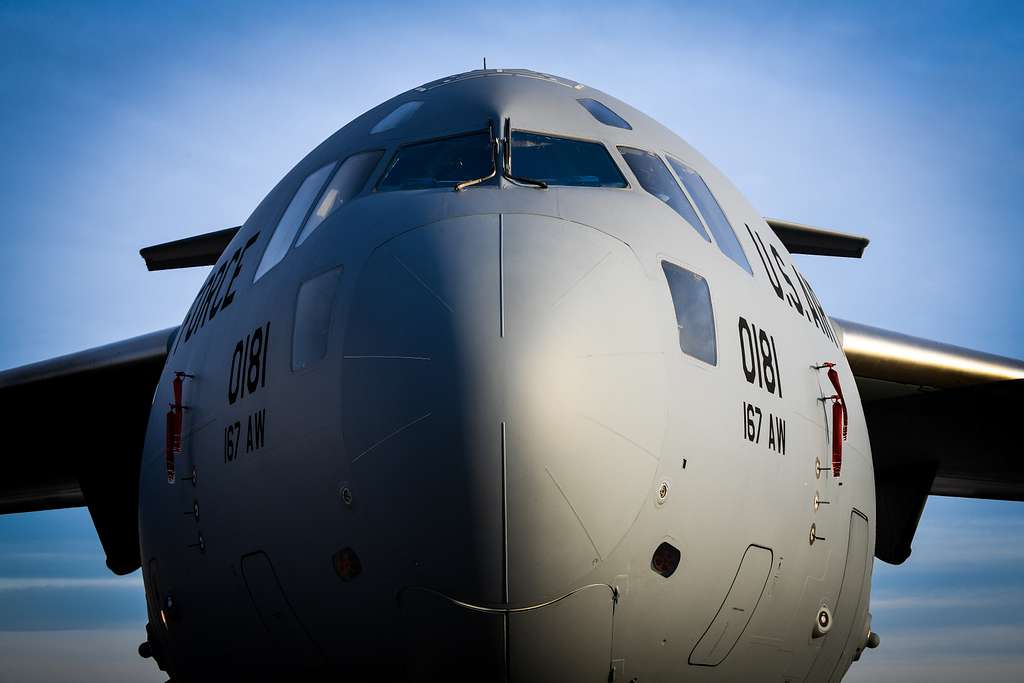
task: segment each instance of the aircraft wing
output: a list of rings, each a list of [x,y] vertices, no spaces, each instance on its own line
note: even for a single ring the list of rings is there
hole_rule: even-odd
[[[0,419],[8,445],[0,480],[0,514],[80,506],[87,505],[107,556],[107,565],[117,574],[129,573],[139,566],[137,519],[138,476],[148,416],[170,343],[177,328],[170,328],[123,341],[0,372]]]
[[[909,556],[912,539],[928,494],[1024,501],[1024,454],[1016,427],[1020,406],[1024,405],[1024,362],[913,337],[842,320],[835,320],[842,332],[843,347],[857,381],[867,421],[875,468],[878,530],[876,541],[876,557],[898,565]]]

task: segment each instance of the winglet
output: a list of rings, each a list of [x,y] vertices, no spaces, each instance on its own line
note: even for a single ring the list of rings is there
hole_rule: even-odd
[[[869,243],[869,239],[864,237],[771,218],[764,219],[791,253],[856,258],[861,258],[865,249]]]
[[[146,247],[140,250],[140,254],[146,263],[148,270],[152,271],[210,265],[215,263],[241,226],[226,229]]]

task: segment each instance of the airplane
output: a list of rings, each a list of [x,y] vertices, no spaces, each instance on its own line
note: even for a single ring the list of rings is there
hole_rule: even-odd
[[[113,574],[143,571],[149,623],[139,651],[175,681],[299,679],[561,681],[838,681],[881,637],[871,629],[870,594],[873,561],[905,562],[928,495],[1024,500],[1024,469],[1010,428],[1024,392],[1024,362],[829,317],[791,255],[858,258],[869,244],[865,237],[762,217],[721,173],[683,140],[627,103],[572,80],[529,70],[492,68],[458,74],[418,86],[367,111],[323,142],[288,172],[241,226],[141,249],[149,270],[213,266],[181,325],[0,373],[0,416],[26,443],[0,475],[0,513],[87,506]]]

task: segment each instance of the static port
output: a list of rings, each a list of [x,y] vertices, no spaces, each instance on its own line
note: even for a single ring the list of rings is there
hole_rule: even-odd
[[[817,614],[813,631],[813,637],[818,638],[827,634],[830,630],[832,626],[832,617],[830,609],[826,605],[822,605],[819,609]]]

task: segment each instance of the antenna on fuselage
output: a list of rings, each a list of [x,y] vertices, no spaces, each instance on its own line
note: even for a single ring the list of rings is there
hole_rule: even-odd
[[[486,70],[487,68],[486,56],[483,59],[483,69]]]

